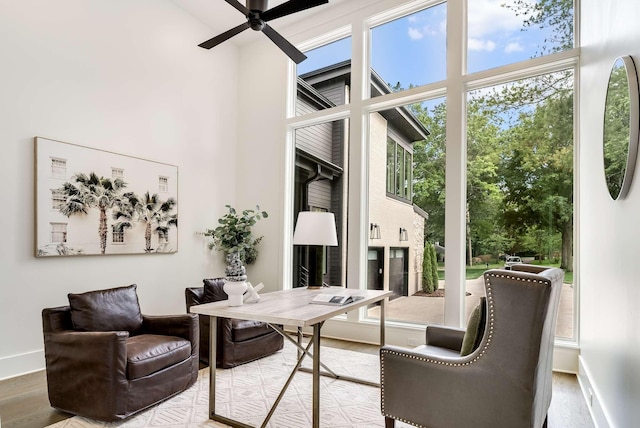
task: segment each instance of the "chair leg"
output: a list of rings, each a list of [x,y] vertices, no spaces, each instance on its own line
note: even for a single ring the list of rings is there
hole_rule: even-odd
[[[385,416],[385,428],[394,428],[395,426],[395,419],[388,417]]]

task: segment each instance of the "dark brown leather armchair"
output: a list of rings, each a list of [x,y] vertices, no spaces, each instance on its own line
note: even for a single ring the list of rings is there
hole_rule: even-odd
[[[558,305],[565,273],[560,269],[521,264],[512,266],[511,270],[496,269],[486,271],[484,275],[486,294],[486,322],[482,338],[477,348],[464,357],[459,354],[466,330],[437,326],[428,326],[426,344],[411,350],[393,346],[385,346],[380,350],[381,366],[381,408],[387,427],[393,427],[395,420],[432,428],[504,427],[517,428],[538,428],[546,426],[546,416],[551,401],[553,348]]]
[[[136,291],[136,285],[77,294],[69,294],[69,306],[43,309],[42,314],[47,382],[49,399],[51,406],[65,412],[103,421],[117,421],[132,415],[183,391],[196,382],[198,373],[198,325],[196,315],[184,314],[164,316],[149,316],[141,314]]]
[[[229,368],[255,360],[272,354],[283,348],[284,338],[267,324],[263,322],[223,318],[218,318],[216,367]],[[229,299],[223,288],[224,280],[221,278],[203,279],[204,287],[185,288],[186,310],[190,311],[191,306]],[[200,339],[200,361],[204,364],[209,365],[209,344],[210,316],[199,315]]]

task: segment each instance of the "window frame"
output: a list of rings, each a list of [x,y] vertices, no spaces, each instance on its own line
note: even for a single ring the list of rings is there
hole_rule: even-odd
[[[292,135],[297,128],[338,118],[350,119],[350,133],[349,220],[348,240],[350,244],[347,253],[350,267],[347,280],[349,287],[366,287],[366,271],[369,229],[367,168],[369,132],[369,114],[387,109],[444,97],[447,105],[446,122],[446,213],[445,234],[447,238],[445,280],[450,285],[445,303],[445,325],[460,327],[464,326],[465,257],[466,141],[466,93],[472,90],[573,67],[574,73],[574,187],[577,191],[578,176],[577,157],[579,152],[578,131],[579,67],[580,51],[578,20],[581,0],[574,0],[574,45],[572,49],[473,73],[466,73],[466,1],[425,0],[401,4],[387,0],[352,15],[342,27],[297,45],[303,51],[317,47],[350,34],[352,38],[352,81],[350,103],[297,117],[292,112],[295,101],[295,78],[290,79],[289,104],[286,122],[288,147],[291,148]],[[370,98],[370,32],[371,28],[423,9],[447,2],[447,71],[445,80],[416,87],[400,92]],[[574,303],[574,339],[568,342],[577,342],[579,338],[578,323],[578,306]],[[354,311],[346,316],[349,321],[364,323],[363,311],[356,315]],[[574,200],[574,223],[578,224],[578,199]],[[574,248],[574,269],[578,270],[578,248]],[[291,63],[290,77],[295,77],[295,66]],[[292,223],[292,219],[285,219],[285,228]],[[285,259],[290,251],[285,243]],[[289,162],[292,156],[289,152],[286,157]],[[573,302],[579,298],[576,291]],[[580,290],[576,280],[575,289]],[[286,168],[292,168],[291,161]]]
[[[386,176],[386,193],[387,197],[410,204],[412,204],[413,200],[412,182],[413,180],[413,152],[398,142],[391,136],[387,136],[387,153]],[[391,154],[394,162],[390,165],[390,156]],[[399,162],[400,154],[402,155],[402,160]],[[392,153],[390,153],[389,149],[392,149]],[[392,143],[393,147],[389,147]]]

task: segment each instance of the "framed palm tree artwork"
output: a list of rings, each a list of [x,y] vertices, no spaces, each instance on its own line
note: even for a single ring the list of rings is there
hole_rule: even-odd
[[[36,234],[35,253],[38,257],[87,255],[176,253],[178,248],[178,201],[177,197],[178,181],[178,167],[176,166],[44,138],[35,137]]]

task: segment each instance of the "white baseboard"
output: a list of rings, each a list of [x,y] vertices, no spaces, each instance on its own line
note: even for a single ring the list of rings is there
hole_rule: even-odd
[[[556,343],[554,347],[553,366],[553,371],[566,373],[577,374],[579,370],[579,365],[578,361],[579,353],[579,347],[566,345]]]
[[[44,351],[41,350],[31,352],[7,357],[0,358],[0,380],[3,380],[23,375],[44,369],[45,367]]]
[[[578,381],[589,410],[592,419],[596,428],[609,428],[612,426],[609,422],[608,414],[601,401],[597,386],[592,381],[592,377],[588,368],[588,367],[581,356],[579,358],[579,366]]]

